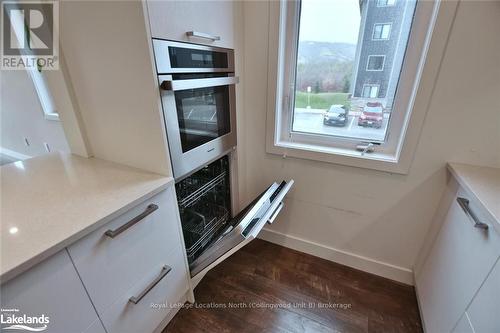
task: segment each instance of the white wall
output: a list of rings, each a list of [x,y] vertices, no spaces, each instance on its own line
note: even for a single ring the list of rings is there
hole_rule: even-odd
[[[274,125],[266,123],[267,91],[267,68],[276,64],[268,64],[269,4],[264,1],[251,1],[244,4],[244,70],[242,75],[244,83],[243,137],[239,147],[245,156],[241,159],[246,166],[240,180],[245,183],[240,201],[248,202],[271,181],[286,178],[294,178],[297,184],[286,202],[286,208],[264,237],[339,261],[372,271],[411,284],[411,270],[446,184],[446,161],[455,161],[500,167],[500,65],[500,43],[496,43],[500,29],[500,3],[463,1],[459,6],[453,28],[431,100],[418,102],[415,107],[429,107],[428,112],[410,172],[407,176],[305,160],[286,158],[265,153],[265,127]],[[424,75],[432,69],[426,67]]]
[[[52,151],[60,151],[69,152],[68,144],[66,140],[61,122],[57,121],[46,120],[37,94],[32,80],[26,71],[18,70],[11,70],[7,71],[1,71],[0,75],[1,79],[0,117],[1,131],[1,138],[0,147],[25,155],[34,156],[48,153],[45,149],[44,143],[48,144]],[[24,140],[25,136],[29,141],[31,146],[26,146]]]

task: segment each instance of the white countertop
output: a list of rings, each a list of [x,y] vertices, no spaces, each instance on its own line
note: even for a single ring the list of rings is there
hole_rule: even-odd
[[[492,220],[498,222],[495,226],[500,233],[500,168],[496,168],[470,165],[457,163],[449,163],[448,168],[457,180],[459,184],[473,194],[485,209],[485,210]]]
[[[140,202],[156,194],[173,182],[173,178],[150,173],[121,165],[92,158],[88,159],[68,154],[52,153],[46,155],[2,166],[0,170],[1,178],[1,215],[0,232],[1,248],[0,279],[4,282],[57,252],[90,232],[95,230]]]

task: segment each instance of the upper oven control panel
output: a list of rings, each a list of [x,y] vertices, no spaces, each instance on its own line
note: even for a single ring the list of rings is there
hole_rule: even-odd
[[[180,42],[176,42],[158,39],[153,39],[153,46],[156,64],[157,74],[187,73],[234,72],[234,50],[230,49]]]

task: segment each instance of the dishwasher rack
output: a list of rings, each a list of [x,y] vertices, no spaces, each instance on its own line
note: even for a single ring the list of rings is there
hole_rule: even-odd
[[[175,185],[185,244],[188,260],[190,264],[211,244],[219,238],[225,231],[228,227],[228,223],[231,217],[231,205],[229,171],[229,161],[227,156],[224,156],[179,182]]]
[[[224,171],[212,179],[207,179],[204,177],[200,177],[196,178],[193,176],[184,180],[180,185],[177,190],[178,194],[181,198],[178,202],[179,208],[186,208],[192,205],[207,193],[213,190],[217,186],[222,184],[226,178],[227,171]],[[203,184],[201,188],[199,184]]]

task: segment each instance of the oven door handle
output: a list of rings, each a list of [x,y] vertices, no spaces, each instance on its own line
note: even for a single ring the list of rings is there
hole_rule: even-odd
[[[219,86],[232,85],[239,83],[239,77],[232,77],[227,77],[209,78],[197,79],[175,80],[165,80],[161,82],[160,86],[162,90],[175,91],[202,88]]]

